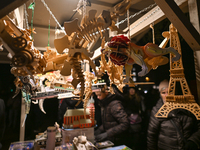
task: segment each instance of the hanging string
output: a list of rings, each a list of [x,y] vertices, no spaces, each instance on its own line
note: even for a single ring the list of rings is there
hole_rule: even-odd
[[[118,17],[116,23],[117,25],[116,25],[119,29],[119,23],[118,25],[119,22],[119,18]]]
[[[48,35],[48,47],[50,47],[50,24],[51,14],[49,20]]]
[[[139,15],[144,12],[154,7],[155,5],[156,7],[156,3],[152,4],[140,11],[130,16],[129,19],[135,18],[134,17]],[[125,22],[126,20],[127,22],[127,18],[125,18],[125,19],[120,21],[120,22],[114,25],[118,26],[116,25],[121,24]]]
[[[63,31],[66,36],[66,33],[64,29],[64,26],[63,28],[53,14],[47,5],[44,0],[41,0],[41,1],[49,12],[50,14],[53,18],[60,28],[62,31],[63,29]]]
[[[150,27],[152,30],[153,43],[154,45],[155,43],[155,38],[154,27],[154,23],[150,24]]]
[[[79,0],[78,5],[77,3],[77,8],[74,10],[72,11],[78,12],[81,16],[82,13],[81,8],[83,5],[82,6],[83,0]],[[71,19],[73,16],[69,19],[71,20]]]
[[[35,2],[33,2],[29,5],[28,9],[32,9],[32,13],[31,26],[31,35],[33,41],[33,20],[34,14]]]
[[[127,21],[128,33],[128,37],[131,41],[130,30],[130,26],[129,13],[129,8],[127,11]]]
[[[60,33],[57,32],[59,32],[57,28],[57,24],[56,23],[55,32],[55,39],[57,39],[57,35]]]

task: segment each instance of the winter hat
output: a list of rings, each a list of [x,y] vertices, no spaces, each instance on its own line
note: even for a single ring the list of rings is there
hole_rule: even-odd
[[[164,81],[160,82],[159,87],[159,92],[160,92],[168,88],[169,87],[169,83],[168,80],[164,79],[166,80],[162,80]]]

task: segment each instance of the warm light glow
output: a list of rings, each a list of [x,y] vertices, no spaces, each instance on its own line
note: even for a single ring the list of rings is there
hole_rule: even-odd
[[[146,77],[145,80],[148,81],[150,80],[149,77]]]

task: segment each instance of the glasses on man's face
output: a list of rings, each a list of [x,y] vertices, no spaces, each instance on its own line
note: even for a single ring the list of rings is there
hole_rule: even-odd
[[[164,94],[168,94],[168,92],[163,92],[165,91],[161,92],[161,94],[166,95]]]

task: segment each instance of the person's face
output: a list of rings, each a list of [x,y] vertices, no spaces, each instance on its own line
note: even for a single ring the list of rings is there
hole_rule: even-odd
[[[165,89],[160,92],[160,94],[162,98],[164,103],[166,102],[166,97],[168,94],[168,88]]]
[[[135,93],[135,89],[131,88],[129,90],[129,94],[132,95],[136,94]]]
[[[100,100],[104,99],[107,95],[107,92],[103,92],[99,91],[94,93],[96,94],[96,95],[99,100]]]

